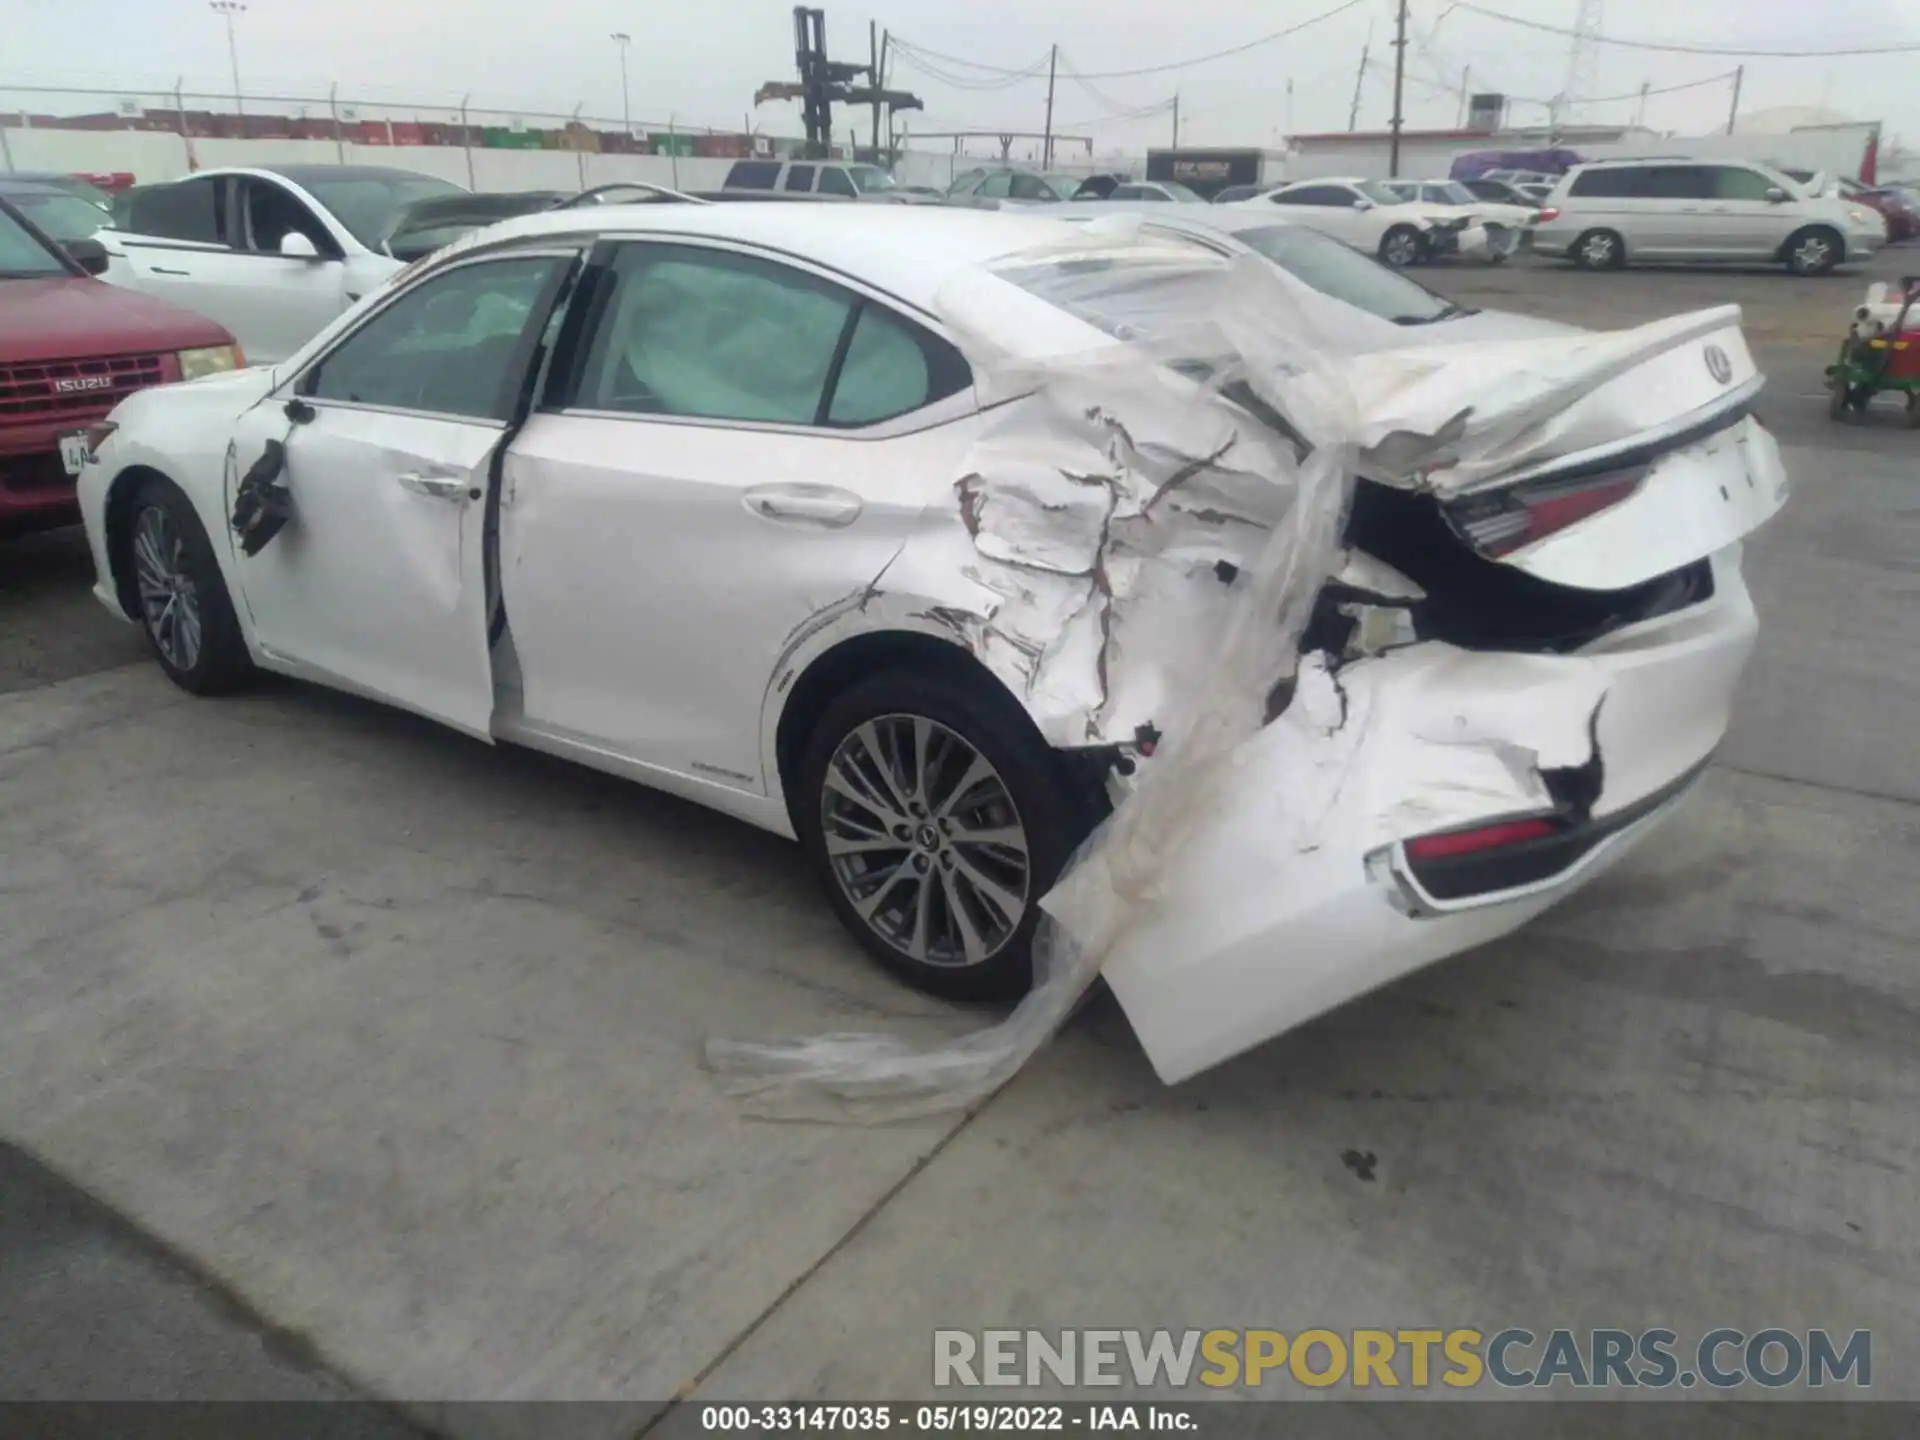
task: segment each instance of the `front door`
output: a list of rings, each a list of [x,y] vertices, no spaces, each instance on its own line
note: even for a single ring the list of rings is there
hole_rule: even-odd
[[[491,613],[485,555],[490,467],[521,397],[554,297],[575,258],[570,252],[477,260],[442,271],[411,287],[370,316],[248,417],[237,443],[237,466],[248,465],[270,439],[285,438],[293,520],[257,554],[237,560],[241,590],[262,647],[319,679],[412,709],[479,736],[488,736],[494,698],[487,635]],[[291,392],[309,418],[296,422],[285,402]]]

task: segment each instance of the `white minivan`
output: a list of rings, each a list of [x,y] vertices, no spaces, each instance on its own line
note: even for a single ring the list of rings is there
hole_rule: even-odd
[[[1662,158],[1592,162],[1572,168],[1546,199],[1532,238],[1536,253],[1564,256],[1585,269],[1615,268],[1631,262],[1779,262],[1796,275],[1820,275],[1843,263],[1867,258],[1887,242],[1884,221],[1875,211],[1834,196],[1816,195],[1778,170],[1755,162]]]

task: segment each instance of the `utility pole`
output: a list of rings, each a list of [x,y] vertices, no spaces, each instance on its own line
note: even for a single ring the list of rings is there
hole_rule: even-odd
[[[879,52],[876,21],[869,20],[869,44],[870,52],[869,75],[875,98],[871,110],[871,145],[873,162],[878,163],[879,136],[881,115],[880,89],[881,85]]]
[[[1363,83],[1369,61],[1372,30],[1371,21],[1361,55],[1350,109],[1348,130],[1352,133],[1357,127],[1357,118]]]
[[[1635,116],[1635,127],[1642,127],[1644,123],[1650,87],[1650,81],[1643,81],[1640,91]]]
[[[1172,148],[1177,149],[1179,145],[1179,130],[1180,126],[1179,115],[1179,93],[1176,89],[1173,99],[1172,114]]]
[[[626,134],[631,136],[632,130],[630,112],[627,57],[631,36],[625,32],[614,32],[610,37],[617,45],[619,50],[621,74],[623,126]]]
[[[889,57],[890,31],[882,31],[880,39],[876,75],[874,81],[876,90],[883,90]],[[894,159],[892,137],[892,115],[889,109],[887,116],[888,161],[884,162],[891,168]],[[881,116],[881,102],[877,100],[875,108],[876,131],[875,136],[876,163],[882,163],[877,158],[879,143],[879,123]]]
[[[1403,108],[1403,91],[1408,11],[1408,0],[1399,0],[1396,24],[1393,104],[1389,164],[1389,179],[1398,178],[1402,130],[1404,121]]]
[[[1289,139],[1294,132],[1294,110],[1293,106],[1294,90],[1294,78],[1288,77],[1286,84],[1286,123],[1287,135]]]
[[[235,33],[235,16],[246,12],[247,6],[237,0],[210,0],[210,9],[224,17],[229,45],[231,71],[237,115],[244,114]]]
[[[1744,72],[1744,65],[1739,65],[1734,73],[1734,79],[1730,109],[1726,133],[1730,135],[1734,133],[1739,108]]]
[[[1465,129],[1470,113],[1471,65],[1463,67],[1459,113],[1457,128]]]
[[[1053,140],[1052,130],[1058,50],[1057,42],[1050,48],[1049,69],[1049,80],[1046,104],[1045,134],[1043,144],[1042,171],[1050,171],[1052,167]]]

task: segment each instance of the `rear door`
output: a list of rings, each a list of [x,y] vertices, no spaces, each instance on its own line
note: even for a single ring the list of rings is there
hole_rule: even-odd
[[[122,230],[106,237],[110,250],[125,258],[105,278],[221,321],[247,346],[251,338],[215,312],[220,309],[219,292],[234,279],[235,259],[227,241],[233,229],[233,179],[224,175],[205,175],[143,189],[132,197]]]
[[[404,706],[478,736],[488,737],[494,701],[488,639],[491,612],[485,552],[491,464],[524,392],[559,291],[578,260],[575,251],[560,250],[478,258],[436,271],[382,306],[304,369],[290,388],[308,413],[300,422],[273,400],[249,412],[236,443],[236,470],[261,452],[267,439],[284,439],[294,519],[256,555],[237,559],[241,592],[261,646],[318,678]]]
[[[975,410],[970,372],[956,350],[919,318],[793,261],[718,245],[632,239],[596,252],[591,302],[562,348],[577,356],[574,370],[517,437],[508,456],[499,526],[504,609],[521,679],[524,730],[657,769],[752,793],[763,792],[761,715],[781,653],[820,611],[860,593],[888,567],[929,502],[950,492]]]

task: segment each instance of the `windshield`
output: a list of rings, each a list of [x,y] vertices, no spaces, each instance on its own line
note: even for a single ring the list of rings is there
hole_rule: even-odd
[[[31,192],[0,191],[34,223],[58,241],[65,243],[88,238],[111,223],[110,215],[96,206],[70,193],[49,191]]]
[[[1205,203],[1198,193],[1178,182],[1172,181],[1156,182],[1177,201],[1197,203]]]
[[[890,191],[898,188],[894,177],[886,171],[874,166],[858,165],[849,167],[848,172],[856,188],[863,193],[874,193]]]
[[[1413,182],[1399,181],[1380,182],[1381,188],[1390,192],[1398,201],[1412,201],[1418,197],[1418,188]]]
[[[1078,188],[1082,177],[1075,175],[1060,173],[1046,173],[1040,177],[1048,187],[1061,200],[1070,199]]]
[[[309,178],[302,181],[303,186],[361,245],[378,250],[400,214],[407,207],[420,200],[466,193],[457,185],[427,176],[372,177],[357,175],[338,178]]]
[[[1379,205],[1394,205],[1405,203],[1412,196],[1399,194],[1387,185],[1379,182],[1363,181],[1354,183],[1353,188],[1370,200]]]
[[[8,212],[0,209],[0,279],[21,279],[54,276],[65,277],[72,274],[62,260],[31,234]]]
[[[1462,183],[1456,181],[1432,182],[1428,188],[1444,198],[1445,203],[1460,205],[1471,205],[1477,203],[1478,198]]]
[[[1393,323],[1406,325],[1430,323],[1464,313],[1461,309],[1396,271],[1322,233],[1302,226],[1279,225],[1234,232],[1234,237],[1315,290]]]

